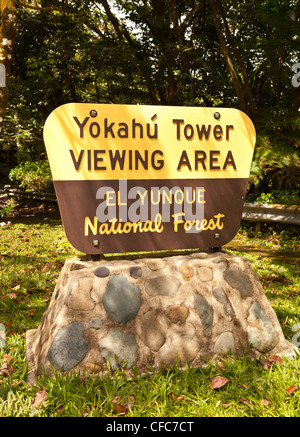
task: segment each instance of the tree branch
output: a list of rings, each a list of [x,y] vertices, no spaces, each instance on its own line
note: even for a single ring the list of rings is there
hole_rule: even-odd
[[[184,31],[189,24],[190,22],[198,11],[200,9],[201,3],[199,0],[194,7],[187,15],[183,22],[181,23],[180,28],[181,31]]]
[[[73,14],[77,12],[77,10],[57,2],[55,0],[51,0],[51,6],[40,6],[34,5],[36,6],[27,3],[20,0],[16,0],[16,6],[19,6],[33,10],[46,11],[58,11],[70,13],[74,13]]]
[[[224,24],[225,31],[226,37],[228,41],[237,60],[239,66],[241,70],[244,82],[246,92],[252,113],[254,116],[256,112],[256,108],[252,94],[249,83],[247,70],[233,38],[231,35],[227,21],[225,12],[220,0],[216,0],[218,9]]]
[[[212,9],[215,22],[216,28],[220,43],[221,47],[230,75],[232,79],[233,83],[238,99],[241,109],[246,113],[246,105],[242,91],[239,84],[238,78],[235,71],[234,67],[231,61],[230,57],[222,31],[221,23],[217,7],[215,0],[210,0],[210,2]]]

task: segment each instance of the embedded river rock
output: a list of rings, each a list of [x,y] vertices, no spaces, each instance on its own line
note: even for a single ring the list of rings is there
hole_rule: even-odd
[[[107,369],[107,362],[113,368],[143,368],[148,365],[155,369],[177,363],[183,367],[187,361],[191,367],[205,366],[205,361],[219,355],[234,352],[237,357],[244,353],[257,358],[262,354],[282,354],[291,358],[295,353],[294,346],[285,339],[277,317],[266,297],[258,276],[252,269],[249,261],[245,258],[220,252],[212,254],[197,253],[154,259],[99,261],[84,261],[76,258],[67,260],[61,271],[51,300],[38,328],[27,332],[27,359],[29,366],[29,379],[33,380],[41,376],[44,368],[47,375],[51,376],[54,370],[64,372],[74,370]]]

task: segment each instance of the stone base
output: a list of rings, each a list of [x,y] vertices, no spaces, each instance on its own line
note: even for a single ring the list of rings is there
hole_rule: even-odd
[[[262,354],[280,354],[291,358],[295,353],[294,346],[285,339],[277,318],[266,297],[258,276],[252,269],[249,261],[245,258],[219,252],[210,255],[204,252],[181,256],[129,260],[97,261],[83,261],[77,258],[67,260],[61,271],[50,303],[38,328],[27,332],[27,359],[29,366],[29,381],[41,377],[44,368],[47,375],[53,376],[53,368],[60,371],[101,369],[107,371],[107,361],[112,368],[123,367],[127,369],[133,367],[142,368],[146,366],[157,369],[163,365],[170,366],[176,363],[184,367],[187,361],[191,367],[200,367],[213,357],[233,351],[237,357],[243,354],[258,358]]]

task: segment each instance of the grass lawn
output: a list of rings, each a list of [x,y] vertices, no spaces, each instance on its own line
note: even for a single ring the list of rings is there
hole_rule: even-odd
[[[56,374],[54,378],[43,376],[36,387],[27,384],[27,366],[25,352],[25,334],[27,330],[37,327],[49,302],[59,273],[66,259],[80,254],[67,242],[61,222],[54,214],[48,216],[41,205],[41,214],[37,217],[12,216],[1,220],[11,220],[13,225],[0,229],[0,331],[4,324],[6,344],[0,347],[0,417],[53,417],[96,416],[103,417],[120,416],[132,417],[296,417],[300,417],[300,356],[292,361],[273,357],[269,360],[251,361],[245,357],[228,356],[216,362],[210,362],[205,369],[188,368],[181,372],[176,366],[156,372],[149,370],[141,375],[134,369],[126,372],[118,371],[102,377],[71,374],[67,376]],[[255,225],[243,222],[238,235],[224,250],[248,257],[254,269],[260,276],[268,298],[277,315],[287,339],[300,342],[300,327],[296,330],[295,325],[300,322],[300,277],[299,273],[300,231],[299,227],[266,224],[261,226],[259,233],[255,233]],[[217,375],[224,385],[215,389],[213,384]]]

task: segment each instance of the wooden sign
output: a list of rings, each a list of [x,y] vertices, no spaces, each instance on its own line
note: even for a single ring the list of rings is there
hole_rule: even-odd
[[[237,109],[219,108],[118,105],[71,103],[57,108],[49,115],[44,127],[44,139],[61,214],[67,237],[73,246],[84,253],[91,254],[218,247],[226,244],[234,237],[239,228],[255,144],[255,129],[247,115]]]

